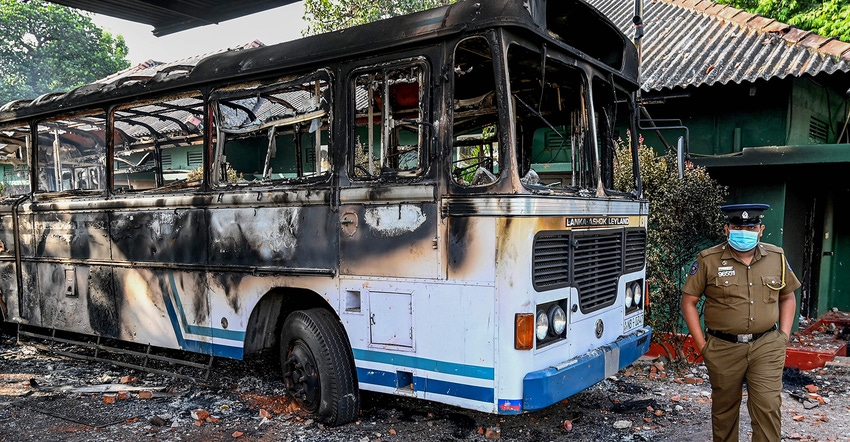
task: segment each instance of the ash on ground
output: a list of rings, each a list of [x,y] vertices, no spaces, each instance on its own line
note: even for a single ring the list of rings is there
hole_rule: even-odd
[[[0,334],[0,440],[59,441],[190,441],[271,440],[294,441],[405,441],[409,440],[466,441],[506,440],[515,441],[577,440],[585,441],[711,441],[710,419],[711,393],[704,365],[672,365],[661,360],[643,359],[585,391],[546,409],[516,416],[498,416],[425,401],[361,391],[361,416],[356,422],[333,428],[320,424],[287,398],[275,356],[266,356],[244,361],[214,359],[207,381],[193,381],[139,371],[102,362],[93,362],[56,355],[67,349],[58,344],[33,341],[18,342],[13,333]],[[782,413],[784,441],[850,441],[850,400],[847,396],[849,364],[839,364],[805,372],[789,369],[785,371]],[[742,440],[748,440],[749,418],[742,412]]]

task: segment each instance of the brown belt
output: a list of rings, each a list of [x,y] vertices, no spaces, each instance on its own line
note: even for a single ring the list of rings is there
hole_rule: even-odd
[[[706,333],[723,340],[734,343],[746,343],[755,341],[764,335],[777,329],[776,323],[771,328],[763,332],[751,334],[733,334],[712,330],[707,328]]]

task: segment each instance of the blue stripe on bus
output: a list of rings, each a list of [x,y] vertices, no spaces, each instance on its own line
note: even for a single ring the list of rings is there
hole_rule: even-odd
[[[242,359],[244,355],[244,348],[218,344],[185,338],[184,333],[196,334],[240,341],[244,340],[245,332],[231,331],[209,327],[188,325],[173,275],[169,274],[170,285],[176,302],[172,302],[171,298],[164,291],[162,294],[165,307],[179,346],[182,350],[221,357],[225,357],[233,359]]]
[[[488,380],[494,380],[494,369],[491,367],[469,365],[442,361],[406,355],[368,350],[354,348],[353,351],[355,360],[366,361],[407,367],[440,373],[474,378]]]
[[[173,274],[169,274],[169,280],[171,288],[175,298],[176,304],[183,328],[186,333],[195,334],[217,338],[240,341],[244,341],[245,335],[245,331],[233,331],[204,326],[190,325],[187,320],[185,314]]]
[[[419,391],[431,394],[438,394],[489,403],[494,402],[494,389],[491,387],[485,387],[475,386],[440,380],[431,379],[420,377],[413,377],[414,391]],[[361,383],[369,384],[392,388],[398,388],[396,373],[379,370],[357,367],[358,381]]]

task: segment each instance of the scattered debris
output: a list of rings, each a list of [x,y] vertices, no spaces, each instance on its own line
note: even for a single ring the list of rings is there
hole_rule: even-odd
[[[334,428],[324,426],[298,407],[285,393],[283,382],[270,373],[276,373],[274,355],[267,360],[243,362],[216,359],[209,382],[203,384],[104,364],[57,357],[30,343],[19,347],[12,337],[0,340],[0,404],[10,404],[0,408],[0,440],[56,441],[59,434],[64,442],[80,442],[94,439],[131,441],[178,440],[185,442],[207,442],[213,440],[287,440],[335,442],[393,440],[506,440],[524,442],[569,438],[573,440],[709,440],[711,395],[707,372],[703,365],[683,365],[656,360],[642,360],[585,391],[542,410],[514,416],[504,416],[474,412],[409,398],[361,392],[361,417],[358,422]],[[850,406],[847,367],[831,366],[809,371],[786,369],[783,381],[783,436],[788,440],[801,433],[803,439],[824,440],[837,434],[850,434],[850,423],[842,416]],[[742,426],[750,425],[744,406],[742,410]],[[107,395],[115,397],[112,404],[103,403]],[[37,420],[40,425],[25,425]]]

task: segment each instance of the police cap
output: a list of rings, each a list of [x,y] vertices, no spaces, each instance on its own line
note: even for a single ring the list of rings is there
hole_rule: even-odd
[[[762,219],[764,216],[764,211],[771,207],[767,204],[733,204],[721,206],[721,210],[726,214],[728,224],[743,226],[752,226],[761,224]]]

